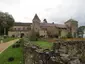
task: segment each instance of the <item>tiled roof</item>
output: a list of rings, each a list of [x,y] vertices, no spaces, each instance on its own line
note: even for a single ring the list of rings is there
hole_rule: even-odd
[[[28,26],[32,24],[33,23],[26,23],[16,22],[15,21],[14,26]]]
[[[62,24],[58,24],[46,23],[41,23],[40,25],[42,28],[46,28],[52,26],[50,27],[54,26],[60,28],[66,28],[66,26]]]
[[[61,28],[67,28],[65,25],[61,24],[55,24],[56,27]]]
[[[46,26],[44,27],[52,26],[56,26],[54,24],[50,23],[41,23],[40,26]]]

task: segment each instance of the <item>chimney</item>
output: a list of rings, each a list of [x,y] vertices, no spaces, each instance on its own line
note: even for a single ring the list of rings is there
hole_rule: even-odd
[[[44,18],[43,23],[47,23],[47,20],[45,19]]]
[[[51,23],[54,24],[54,22]]]

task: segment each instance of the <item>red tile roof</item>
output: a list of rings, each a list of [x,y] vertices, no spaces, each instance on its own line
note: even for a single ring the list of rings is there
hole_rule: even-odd
[[[66,26],[62,24],[58,24],[46,23],[42,23],[39,25],[43,28],[52,27],[54,26],[60,28],[66,28]]]

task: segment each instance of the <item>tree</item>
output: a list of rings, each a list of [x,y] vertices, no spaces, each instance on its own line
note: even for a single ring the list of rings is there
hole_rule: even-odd
[[[5,35],[8,35],[8,31],[10,27],[12,27],[14,23],[14,19],[13,16],[6,12],[4,13],[5,12],[0,12],[0,35],[4,35],[5,32]]]
[[[77,33],[78,31],[78,36],[81,37],[83,37],[84,32],[85,28],[85,26],[81,26],[79,27]],[[80,35],[81,35],[82,36],[80,36]]]
[[[70,32],[68,32],[67,36],[68,38],[72,38],[72,33]]]

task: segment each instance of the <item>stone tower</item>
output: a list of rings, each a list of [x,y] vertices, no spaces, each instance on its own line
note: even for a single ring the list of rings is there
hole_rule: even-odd
[[[77,37],[77,35],[78,23],[76,20],[71,19],[69,20],[66,22],[65,21],[65,25],[66,25],[69,32],[71,32],[71,33],[73,37]]]
[[[32,30],[36,31],[34,32],[39,32],[40,28],[40,24],[41,20],[39,18],[37,14],[36,13],[32,21]]]

